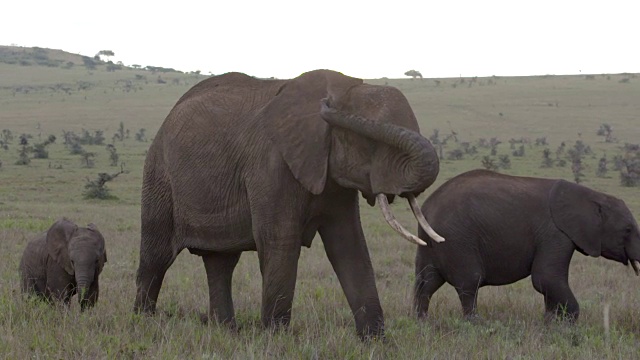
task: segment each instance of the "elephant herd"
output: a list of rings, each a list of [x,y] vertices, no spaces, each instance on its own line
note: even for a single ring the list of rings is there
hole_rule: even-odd
[[[362,338],[384,337],[384,318],[359,214],[359,194],[373,207],[377,202],[390,226],[407,240],[417,245],[414,308],[418,317],[426,317],[431,297],[446,281],[457,289],[465,317],[475,318],[478,287],[508,284],[530,275],[535,289],[544,296],[547,317],[578,318],[579,306],[568,284],[568,267],[574,251],[631,264],[637,275],[640,270],[640,230],[629,209],[617,198],[562,180],[509,176],[479,169],[458,175],[441,186],[420,206],[415,198],[433,184],[439,172],[439,160],[431,143],[420,135],[417,120],[406,98],[394,87],[365,84],[362,80],[325,70],[315,70],[290,80],[261,80],[235,72],[205,79],[185,93],[171,110],[150,146],[144,165],[141,204],[141,236],[134,311],[153,314],[165,274],[183,248],[203,259],[209,290],[209,319],[236,327],[231,288],[233,271],[243,251],[257,251],[262,279],[262,323],[268,327],[283,327],[289,324],[301,246],[309,247],[317,232],[352,310],[358,335]],[[27,245],[20,266],[23,291],[66,303],[77,292],[82,308],[96,304],[99,291],[98,278],[107,260],[104,239],[93,223],[83,228],[64,218]],[[388,205],[397,198],[406,198],[419,225],[417,237],[398,223]]]

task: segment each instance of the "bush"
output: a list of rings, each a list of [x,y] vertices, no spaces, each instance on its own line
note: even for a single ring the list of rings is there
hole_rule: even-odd
[[[508,155],[500,155],[499,158],[499,162],[498,167],[504,169],[510,169],[511,167],[511,162]]]
[[[30,163],[30,159],[29,155],[33,150],[33,149],[28,143],[28,139],[31,138],[31,135],[23,134],[20,137],[20,146],[21,146],[18,150],[19,158],[16,162],[15,164],[18,165],[27,165]]]
[[[518,149],[512,152],[512,155],[515,157],[523,157],[525,154],[525,149],[524,145],[521,145]]]
[[[110,194],[110,189],[106,188],[106,183],[116,178],[116,177],[121,174],[125,171],[121,169],[121,171],[115,174],[110,175],[106,173],[99,173],[97,179],[93,180],[86,179],[87,183],[85,185],[85,190],[83,193],[84,198],[89,199],[116,199],[118,198]]]
[[[463,150],[459,149],[455,149],[449,152],[448,151],[447,158],[449,160],[459,160],[463,159],[464,155],[464,154]]]
[[[109,143],[106,147],[107,151],[109,151],[110,155],[110,166],[117,166],[119,158],[119,155],[117,154],[117,150],[114,145],[110,144]]]
[[[495,163],[495,159],[494,159],[489,156],[484,156],[482,160],[482,166],[486,169],[494,171],[497,171],[499,168],[497,164]]]
[[[35,144],[33,148],[34,158],[41,159],[47,159],[49,154],[47,150],[46,149],[47,146],[55,142],[56,138],[54,135],[50,135],[47,140],[41,143]]]

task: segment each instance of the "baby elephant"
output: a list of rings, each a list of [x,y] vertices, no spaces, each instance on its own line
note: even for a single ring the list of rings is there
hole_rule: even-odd
[[[97,302],[99,293],[99,285],[98,278],[107,260],[104,238],[94,224],[89,224],[86,228],[78,226],[65,218],[54,223],[47,231],[28,243],[20,263],[21,283],[23,293],[34,294],[47,300],[60,301],[67,305],[74,294],[79,293],[79,300],[82,310],[88,307],[92,307]]]
[[[432,295],[446,282],[454,286],[459,296],[465,317],[472,318],[477,317],[476,306],[478,288],[488,285],[503,285],[512,283],[530,275],[535,290],[543,295],[546,309],[545,318],[549,320],[560,316],[571,321],[578,318],[579,306],[569,286],[568,279],[569,265],[574,251],[594,257],[603,257],[626,265],[630,262],[636,274],[640,273],[640,232],[636,221],[623,201],[612,196],[563,180],[510,176],[484,170],[474,170],[460,175],[446,182],[427,199],[422,209],[433,229],[447,240],[442,243],[435,243],[419,228],[420,237],[430,243],[431,247],[418,247],[416,259],[416,275],[414,304],[418,317],[426,317]]]

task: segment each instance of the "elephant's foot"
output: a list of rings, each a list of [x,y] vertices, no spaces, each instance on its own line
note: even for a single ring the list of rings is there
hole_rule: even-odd
[[[240,330],[240,328],[237,324],[234,318],[228,319],[221,321],[216,316],[209,313],[200,312],[198,315],[201,322],[205,325],[217,325],[221,327],[226,328],[232,331],[236,332]]]
[[[465,314],[463,318],[464,318],[464,320],[474,325],[483,325],[485,322],[484,318],[482,318],[479,314],[475,313],[470,313],[472,314]]]
[[[153,315],[156,313],[156,302],[149,300],[145,293],[145,296],[138,295],[135,301],[134,305],[134,309],[133,309],[136,314]]]
[[[554,311],[546,311],[544,315],[544,322],[548,325],[554,323],[560,323],[568,325],[573,325],[576,323],[580,313],[567,313],[566,311],[562,311],[562,308]]]
[[[379,327],[378,329],[372,330],[366,329],[366,330],[362,332],[358,332],[358,335],[363,342],[386,342],[386,338],[384,330],[384,327]]]

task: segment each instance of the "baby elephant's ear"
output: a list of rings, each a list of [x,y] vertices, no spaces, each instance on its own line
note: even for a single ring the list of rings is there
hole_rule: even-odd
[[[552,219],[555,224],[565,235],[569,237],[576,246],[585,253],[594,257],[599,257],[601,254],[601,241],[607,235],[603,232],[602,219],[602,211],[600,203],[601,194],[580,185],[574,184],[560,179],[552,188],[549,195],[550,212]]]
[[[46,239],[46,246],[49,254],[57,264],[61,266],[68,274],[72,275],[75,273],[69,257],[68,245],[73,234],[77,229],[77,225],[65,218],[62,218],[52,225],[47,232]]]
[[[100,239],[103,246],[103,251],[102,256],[100,256],[99,266],[100,272],[107,261],[106,247],[105,249],[104,246],[104,239],[102,235],[95,224],[93,223],[89,223],[86,227],[92,231],[96,232]]]

